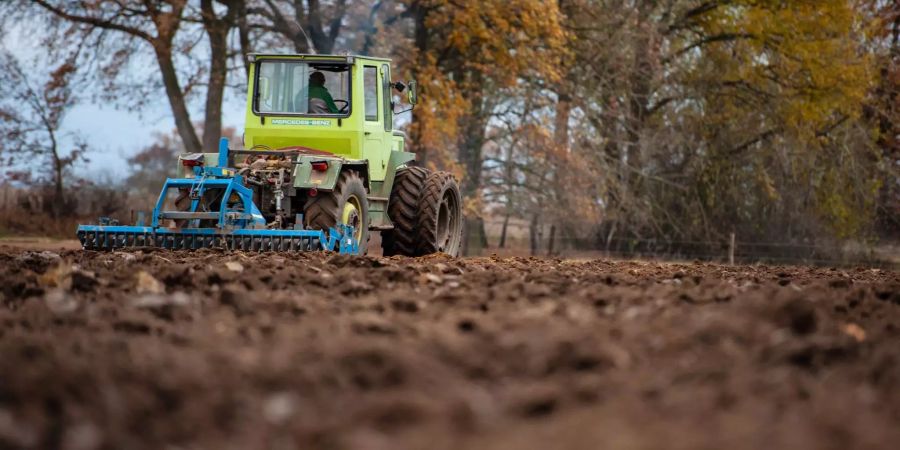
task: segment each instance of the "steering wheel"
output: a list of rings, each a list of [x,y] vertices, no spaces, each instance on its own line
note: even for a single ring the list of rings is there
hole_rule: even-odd
[[[339,109],[338,113],[346,113],[349,106],[349,101],[345,100],[341,100],[337,99],[339,100],[334,100],[334,102]],[[341,107],[340,104],[344,104]]]

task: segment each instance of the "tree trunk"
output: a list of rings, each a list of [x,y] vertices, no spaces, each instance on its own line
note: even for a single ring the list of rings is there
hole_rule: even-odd
[[[241,52],[240,58],[245,69],[245,76],[249,77],[250,67],[247,55],[253,51],[252,45],[250,41],[250,31],[247,19],[246,3],[241,0],[237,6],[237,26],[239,30],[239,40]]]
[[[556,230],[556,226],[557,225],[553,224],[550,229],[550,234],[548,244],[548,248],[547,255],[549,256],[553,256],[554,254],[554,249]]]
[[[235,8],[229,4],[229,11],[224,19],[219,19],[216,15],[212,5],[212,0],[202,0],[201,7],[204,26],[209,39],[211,53],[209,78],[207,89],[203,137],[203,151],[209,153],[217,152],[218,142],[221,134],[222,106],[223,97],[227,74],[228,45],[227,36],[231,26],[231,16]]]
[[[480,93],[474,95],[469,99],[471,115],[467,115],[462,118],[461,134],[458,151],[458,159],[466,171],[461,188],[463,196],[471,198],[480,192],[483,162],[482,153],[484,142],[484,134],[486,122],[482,115],[482,107],[480,99]]]
[[[64,193],[63,180],[63,163],[59,155],[58,143],[56,137],[55,129],[50,125],[51,121],[45,116],[43,120],[50,140],[50,148],[53,166],[54,195],[50,207],[51,214],[54,218],[58,218],[61,212]]]
[[[321,8],[318,0],[308,0],[307,28],[310,39],[317,52],[321,54],[332,54],[336,39],[340,32],[346,10],[346,0],[338,0],[333,2],[332,7],[333,16],[328,18],[328,24],[329,28],[327,32],[324,27],[325,18],[322,17]]]
[[[174,117],[176,128],[185,148],[189,152],[200,152],[202,148],[201,144],[191,121],[190,115],[185,102],[184,95],[179,83],[176,71],[171,56],[171,47],[164,48],[160,45],[156,45],[155,50],[157,61],[159,65],[165,89]]]
[[[569,150],[569,134],[568,125],[571,112],[571,97],[563,90],[558,93],[554,122],[554,143],[557,149],[552,154],[550,173],[549,175],[554,202],[554,221],[569,221],[578,220],[583,218],[576,215],[577,213],[571,205],[571,197],[585,194],[571,192],[570,184],[566,182],[567,174],[560,171],[568,170],[569,166],[567,162]],[[550,230],[550,240],[548,248],[548,256],[553,253],[554,240],[557,226],[553,223]]]
[[[558,99],[556,107],[556,113],[554,123],[554,142],[562,148],[567,149],[569,138],[568,124],[571,112],[571,101],[568,95],[565,93],[560,92],[558,95]]]
[[[463,197],[471,199],[480,195],[483,162],[482,153],[484,141],[485,120],[482,116],[482,108],[480,97],[477,93],[469,98],[471,115],[462,119],[461,135],[458,144],[458,160],[465,169],[465,175],[462,181],[461,191]],[[479,217],[467,220],[467,224],[476,227],[465,236],[468,241],[465,248],[479,251],[488,245],[483,218]]]
[[[417,58],[416,64],[410,70],[411,75],[415,80],[419,73],[416,67],[426,67],[428,64],[427,56],[430,49],[430,44],[428,32],[429,30],[426,23],[427,15],[426,7],[419,2],[413,2],[412,7],[412,14],[415,26],[414,40]],[[412,109],[412,118],[409,137],[410,151],[416,153],[417,164],[425,168],[428,161],[428,148],[422,144],[420,124],[422,123],[418,119],[419,114],[416,109]],[[426,82],[421,85],[425,88],[419,93],[420,97],[426,94],[427,86]],[[463,242],[463,247],[465,250],[465,242]]]
[[[504,215],[504,220],[502,225],[501,234],[498,246],[498,248],[505,248],[505,245],[507,237],[507,230],[510,217],[509,211]]]
[[[54,196],[51,208],[52,214],[54,218],[59,218],[62,211],[64,200],[63,171],[62,163],[58,155],[55,142],[54,144],[53,152],[54,166]]]
[[[643,127],[648,111],[647,107],[651,88],[650,84],[653,73],[653,68],[650,58],[650,37],[643,33],[636,38],[635,58],[629,82],[631,92],[629,97],[628,112],[626,123],[626,134],[627,138],[626,151],[627,165],[632,167],[638,174],[643,168],[643,156],[640,141]],[[631,173],[626,169],[625,176],[629,179],[630,195],[639,196],[643,181],[642,177]]]
[[[506,199],[504,219],[502,227],[499,248],[504,248],[506,243],[508,224],[514,207],[513,203],[514,193],[514,170],[513,157],[514,159],[513,145],[507,145],[505,151],[505,164],[504,173],[505,193]]]
[[[613,222],[610,228],[610,230],[606,238],[605,249],[606,252],[609,253],[615,234],[616,230],[616,222]]]
[[[539,224],[539,217],[535,214],[530,222],[529,228],[530,246],[530,254],[533,256],[537,255],[539,248],[540,239]]]

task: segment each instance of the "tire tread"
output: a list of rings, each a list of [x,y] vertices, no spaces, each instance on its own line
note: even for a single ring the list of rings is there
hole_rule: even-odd
[[[385,256],[391,256],[397,254],[407,256],[417,256],[417,226],[419,215],[419,202],[425,180],[431,172],[427,169],[415,166],[398,169],[393,184],[388,207],[388,214],[394,226],[393,230],[383,233],[382,245]]]

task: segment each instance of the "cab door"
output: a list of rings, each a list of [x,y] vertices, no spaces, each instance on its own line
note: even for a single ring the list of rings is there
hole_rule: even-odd
[[[383,90],[379,81],[379,68],[374,65],[363,65],[364,126],[363,124],[365,158],[369,159],[369,174],[372,181],[380,181],[385,178],[386,166],[389,155],[389,141],[385,141],[384,122],[384,113],[379,106],[383,101]]]

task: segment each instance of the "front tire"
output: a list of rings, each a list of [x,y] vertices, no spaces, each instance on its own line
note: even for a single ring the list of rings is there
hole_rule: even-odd
[[[419,212],[419,202],[425,180],[431,172],[423,167],[410,166],[398,170],[395,177],[390,196],[388,208],[388,215],[394,227],[392,230],[382,232],[382,246],[384,256],[402,255],[407,256],[417,256],[417,227]]]
[[[306,228],[317,230],[327,230],[331,227],[336,229],[338,224],[346,224],[354,227],[360,255],[366,255],[369,237],[369,226],[370,220],[366,186],[357,171],[347,170],[341,173],[332,192],[320,192],[315,196],[308,197],[304,209],[304,220]]]
[[[454,257],[459,255],[461,246],[462,232],[461,196],[455,179],[449,172],[433,172],[425,179],[419,203],[419,209],[417,233],[417,253],[421,255],[442,252]]]

